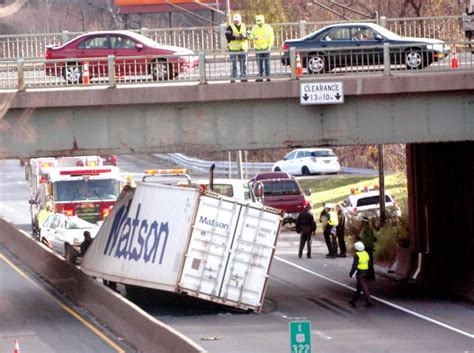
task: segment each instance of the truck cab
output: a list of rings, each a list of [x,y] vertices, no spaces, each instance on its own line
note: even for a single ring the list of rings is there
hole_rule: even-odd
[[[270,172],[258,174],[250,180],[252,186],[257,199],[265,205],[274,208],[284,210],[284,218],[283,223],[294,223],[301,212],[303,212],[307,207],[311,208],[311,204],[303,192],[296,178],[285,172]]]

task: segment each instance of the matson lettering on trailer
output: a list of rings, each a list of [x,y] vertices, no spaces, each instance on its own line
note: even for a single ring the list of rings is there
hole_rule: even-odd
[[[200,216],[199,221],[199,223],[202,223],[211,226],[215,228],[221,228],[219,229],[229,230],[229,224],[221,222],[220,222],[216,219],[210,219],[204,216]]]
[[[137,261],[142,260],[146,263],[150,262],[154,264],[156,260],[159,248],[161,247],[159,262],[161,265],[165,253],[169,232],[169,222],[160,222],[156,220],[140,219],[141,202],[137,207],[136,213],[134,218],[128,216],[128,211],[125,205],[118,210],[109,233],[103,254],[109,256]]]

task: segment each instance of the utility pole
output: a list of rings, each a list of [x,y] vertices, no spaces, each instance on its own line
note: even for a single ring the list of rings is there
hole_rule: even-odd
[[[237,174],[239,179],[243,179],[243,175],[242,160],[242,152],[243,151],[239,150],[237,152]]]
[[[230,25],[231,23],[231,13],[230,4],[230,0],[226,0],[226,4],[227,20]]]
[[[381,227],[385,225],[386,221],[386,217],[385,196],[384,171],[384,147],[381,143],[378,147],[379,170],[379,192],[380,214],[380,225]]]

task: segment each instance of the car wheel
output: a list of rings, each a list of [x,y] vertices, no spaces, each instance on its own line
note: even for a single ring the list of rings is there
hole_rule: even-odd
[[[307,69],[310,74],[319,74],[328,71],[328,66],[327,59],[324,55],[320,54],[310,54],[307,59],[307,61],[306,65]]]
[[[46,238],[42,237],[41,239],[41,243],[42,243],[48,247],[52,249],[52,246],[51,245]]]
[[[68,84],[78,84],[82,83],[82,67],[77,63],[66,63],[66,66],[62,69],[62,74],[64,78]]]
[[[282,170],[278,167],[275,167],[273,171],[275,172],[279,172]]]
[[[152,63],[151,68],[152,76],[153,74],[153,79],[157,81],[170,80],[174,78],[172,70],[172,66],[165,61],[161,60],[156,60],[156,61]]]
[[[301,171],[303,176],[307,176],[311,175],[311,174],[307,166],[303,166]]]
[[[422,53],[420,49],[412,48],[411,48],[406,51],[405,56],[405,64],[407,69],[410,70],[418,70],[423,68],[425,64],[425,60]]]

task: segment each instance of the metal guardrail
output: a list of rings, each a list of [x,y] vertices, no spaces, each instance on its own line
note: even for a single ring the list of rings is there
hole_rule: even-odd
[[[214,173],[218,175],[231,175],[236,176],[238,171],[236,162],[220,161],[210,161],[189,157],[180,153],[171,153],[167,154],[156,154],[155,157],[170,161],[182,167],[190,169],[207,175],[210,165],[215,164]],[[244,174],[251,177],[255,174],[262,172],[267,172],[272,170],[273,163],[242,163],[242,167],[244,171]],[[378,175],[378,170],[355,168],[342,167],[340,171],[344,174],[371,175]]]
[[[198,56],[194,55],[168,56],[159,58],[142,56],[126,57],[88,58],[60,60],[22,60],[0,62],[0,89],[14,89],[64,87],[91,85],[113,87],[120,85],[141,84],[167,82],[194,82],[204,84],[209,81],[225,81],[230,79],[233,54],[228,52],[210,53],[200,52]],[[293,47],[288,51],[272,51],[270,57],[271,79],[297,79],[299,75],[305,77],[340,75],[356,75],[362,73],[368,73],[388,76],[398,72],[410,72],[414,73],[440,71],[474,70],[474,57],[468,42],[451,42],[440,47],[446,57],[437,57],[430,45],[388,45],[345,47],[304,50],[299,51],[300,61],[305,68],[300,71],[297,67],[297,53]],[[255,52],[249,52],[247,62],[247,76],[237,79],[250,80],[258,78],[258,62]],[[456,52],[450,51],[449,48],[456,48]]]
[[[458,41],[464,38],[462,27],[462,16],[441,16],[435,17],[389,18],[381,17],[377,19],[358,21],[356,22],[366,22],[377,23],[402,36],[435,38],[447,41]],[[134,31],[149,37],[161,44],[185,47],[196,51],[222,51],[226,49],[225,32],[226,25],[218,26],[181,28],[151,29],[144,28]],[[21,58],[28,59],[43,58],[48,44],[62,45],[83,32],[65,32],[59,33],[9,35],[0,35],[0,60],[4,60]],[[272,24],[275,35],[275,46],[280,47],[285,40],[298,38],[331,24],[345,22],[343,21],[324,21],[312,22],[300,21],[300,22]]]
[[[210,161],[189,157],[180,153],[170,153],[168,154],[158,154],[154,157],[170,161],[182,167],[192,169],[203,174],[207,174],[210,167],[213,163],[215,166],[214,173],[220,175],[237,175],[237,162],[219,161]],[[270,171],[273,163],[242,163],[242,167],[247,175],[251,174],[252,175],[261,172]]]

